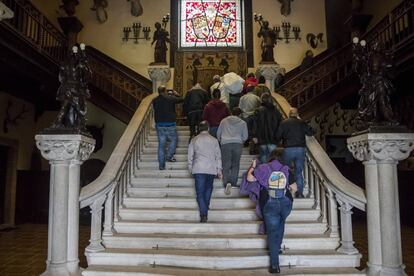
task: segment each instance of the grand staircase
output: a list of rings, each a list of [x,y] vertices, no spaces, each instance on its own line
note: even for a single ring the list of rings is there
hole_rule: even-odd
[[[134,160],[131,165],[122,166],[129,162],[121,162],[121,169],[125,173],[115,178],[119,184],[113,186],[107,194],[105,205],[105,222],[100,245],[100,239],[94,240],[94,224],[100,215],[99,210],[91,203],[92,213],[98,216],[92,218],[92,228],[91,245],[85,250],[89,266],[82,275],[258,275],[266,275],[269,261],[265,235],[258,235],[260,221],[255,213],[255,207],[248,197],[240,195],[238,189],[233,189],[230,196],[226,196],[220,179],[215,179],[210,211],[207,223],[200,223],[198,209],[195,197],[194,181],[187,169],[187,151],[189,136],[189,131],[187,126],[178,127],[179,142],[175,157],[177,162],[167,163],[166,170],[158,171],[157,152],[157,137],[152,122],[152,111],[143,112],[138,117],[139,109],[133,119],[140,117],[134,124],[140,121],[143,126],[134,140],[135,148],[126,152]],[[312,187],[307,186],[308,198],[294,200],[293,210],[287,221],[282,254],[280,258],[283,275],[362,275],[355,267],[359,266],[361,255],[340,253],[336,250],[340,245],[340,235],[332,235],[332,228],[325,218],[323,208],[316,202]],[[243,149],[240,177],[255,156],[250,155]],[[82,191],[81,202],[83,206],[88,205],[87,192]],[[128,129],[121,140],[129,138]],[[102,182],[99,178],[95,183]]]

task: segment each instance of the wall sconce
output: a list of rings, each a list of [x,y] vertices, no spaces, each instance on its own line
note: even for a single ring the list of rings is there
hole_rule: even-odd
[[[144,26],[142,26],[140,22],[134,22],[131,29],[131,27],[125,27],[123,28],[123,32],[124,36],[123,36],[122,40],[126,42],[130,39],[134,40],[134,43],[137,44],[139,39],[149,40],[150,39],[149,34],[151,30],[150,27]],[[130,36],[131,30],[133,35],[131,38]],[[143,35],[142,37],[142,33],[143,31]]]
[[[284,43],[289,43],[289,40],[293,40],[298,41],[296,40],[301,40],[300,35],[301,30],[299,26],[293,26],[288,22],[282,22],[282,26],[274,26],[272,30],[275,35],[277,40],[283,40],[286,42]],[[254,13],[254,21],[259,23],[261,27],[264,20],[263,21],[263,16],[260,14]],[[283,37],[280,36],[281,30],[283,33]],[[293,37],[291,37],[291,33],[293,33]]]

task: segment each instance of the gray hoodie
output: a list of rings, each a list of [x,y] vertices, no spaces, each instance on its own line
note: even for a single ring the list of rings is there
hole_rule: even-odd
[[[224,144],[234,143],[238,143],[243,144],[247,140],[248,136],[248,131],[246,122],[240,118],[232,115],[233,116],[229,116],[222,120],[217,131],[217,138],[222,146]]]

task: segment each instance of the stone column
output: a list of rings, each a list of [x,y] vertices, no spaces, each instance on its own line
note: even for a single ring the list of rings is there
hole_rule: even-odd
[[[149,65],[148,68],[148,72],[151,79],[153,83],[153,93],[158,93],[158,87],[164,85],[164,87],[169,80],[170,80],[171,76],[171,72],[169,66],[166,64],[155,64],[153,65]]]
[[[280,74],[285,75],[285,69],[281,67],[276,63],[260,63],[256,71],[256,75],[262,75],[265,77],[266,81],[266,85],[272,93],[275,91],[275,82],[276,76]]]
[[[48,160],[51,166],[50,173],[49,219],[48,225],[48,249],[47,266],[46,271],[41,275],[46,276],[68,276],[81,275],[78,256],[79,220],[79,188],[80,166],[84,161],[88,159],[94,148],[95,143],[94,139],[81,135],[72,134],[74,135],[36,135],[36,144],[44,158]]]
[[[365,179],[367,203],[368,253],[367,275],[385,275],[389,276],[406,275],[402,259],[398,189],[397,166],[398,161],[406,159],[414,148],[414,133],[364,133],[352,137],[347,140],[349,149],[355,158],[363,162],[365,169]]]
[[[14,15],[13,11],[8,8],[4,3],[0,2],[0,21],[2,21],[4,19],[10,19],[14,17]]]

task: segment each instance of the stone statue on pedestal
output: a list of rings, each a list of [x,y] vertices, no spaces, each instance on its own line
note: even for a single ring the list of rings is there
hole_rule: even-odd
[[[398,125],[393,113],[390,100],[390,96],[394,90],[394,88],[388,74],[392,66],[389,56],[380,48],[380,44],[376,43],[370,47],[363,40],[359,45],[357,40],[354,38],[354,47],[353,52],[354,68],[360,78],[362,86],[359,92],[360,96],[358,107],[358,114],[356,120],[358,130],[362,130],[372,126],[394,126]]]
[[[78,47],[74,46],[68,61],[60,68],[59,77],[61,84],[58,89],[56,99],[61,103],[61,107],[55,121],[52,126],[44,131],[46,133],[88,133],[86,126],[86,111],[87,113],[86,99],[90,98],[88,83],[92,74],[85,51],[85,44],[80,45],[81,50],[79,54]]]
[[[273,30],[273,29],[269,28],[269,22],[264,20],[261,26],[260,30],[257,34],[259,38],[263,37],[261,44],[262,53],[261,55],[262,59],[261,62],[268,62],[273,63],[275,62],[274,57],[273,49],[277,42],[277,38],[276,34]]]
[[[167,42],[170,43],[169,34],[163,27],[162,29],[161,23],[157,22],[156,21],[155,26],[156,29],[153,36],[152,46],[156,41],[155,47],[154,58],[154,63],[152,64],[167,64],[166,59],[166,53],[168,49],[167,46]]]

